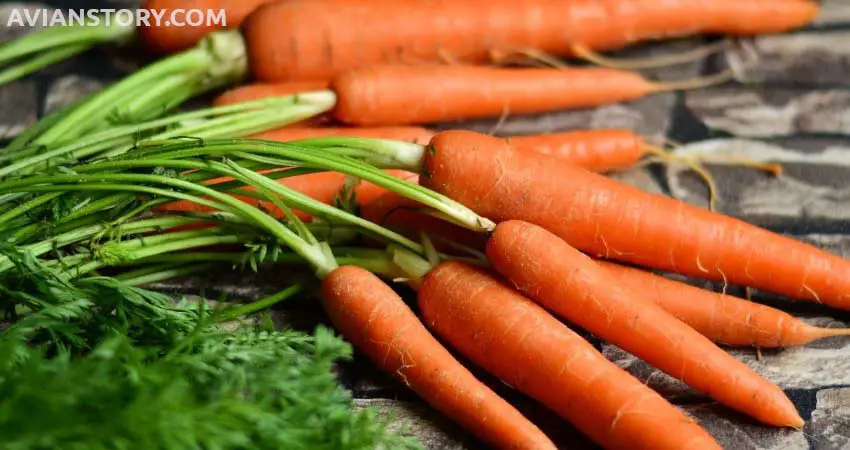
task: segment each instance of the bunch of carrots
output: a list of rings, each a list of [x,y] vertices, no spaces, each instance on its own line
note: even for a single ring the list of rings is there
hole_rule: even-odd
[[[199,180],[198,193],[229,192],[231,197],[302,232],[301,221],[320,223],[330,216],[360,228],[366,246],[384,246],[387,236],[406,249],[390,247],[380,265],[353,258],[341,266],[310,239],[293,247],[300,262],[310,265],[322,282],[322,304],[337,329],[375,364],[495,449],[545,449],[557,447],[534,424],[479,380],[453,356],[453,351],[559,414],[601,446],[614,449],[714,449],[720,445],[692,419],[612,362],[566,325],[566,321],[624,349],[720,403],[771,426],[801,428],[805,423],[783,391],[717,346],[792,347],[850,331],[813,327],[778,309],[702,289],[651,273],[652,269],[750,287],[850,310],[850,261],[726,216],[624,185],[600,173],[632,167],[648,156],[684,162],[705,174],[699,164],[679,158],[629,130],[587,130],[502,138],[465,131],[436,132],[420,126],[438,122],[591,107],[671,90],[699,88],[729,80],[729,74],[668,83],[650,81],[635,72],[611,67],[563,67],[559,58],[575,57],[605,65],[646,66],[648,61],[617,62],[597,54],[647,40],[704,33],[743,36],[782,32],[806,25],[818,12],[817,4],[806,0],[756,0],[744,2],[618,0],[590,1],[264,0],[214,3],[227,11],[230,30],[151,28],[139,29],[139,36],[153,52],[193,54],[192,75],[179,72],[189,58],[170,56],[109,89],[127,91],[151,73],[207,77],[216,59],[199,57],[215,41],[228,43],[228,75],[250,73],[257,82],[225,92],[214,101],[218,108],[275,97],[332,91],[336,105],[297,123],[260,132],[227,146],[160,154],[156,163],[189,172],[211,169],[185,157],[212,156],[252,161],[258,171],[216,165],[221,176]],[[176,196],[153,207],[158,214],[215,214],[231,200]],[[64,117],[55,117],[13,144],[18,149],[59,143]],[[130,150],[117,158],[88,161],[81,171],[154,167],[154,161],[119,160],[134,157]],[[417,292],[419,316],[381,278],[402,280]],[[550,63],[550,68],[502,67],[507,54]],[[96,112],[104,97],[94,97],[69,110],[73,118]],[[285,245],[298,241],[266,219],[259,221]],[[360,219],[335,211],[345,197],[355,199]],[[146,8],[182,8],[182,1],[150,0]],[[287,142],[305,152],[303,161],[284,151],[273,142]],[[778,166],[731,160],[776,174]],[[94,121],[81,137],[103,128]],[[236,182],[249,187],[237,191],[223,188]],[[288,177],[287,169],[314,169]],[[225,83],[205,81],[200,90]]]

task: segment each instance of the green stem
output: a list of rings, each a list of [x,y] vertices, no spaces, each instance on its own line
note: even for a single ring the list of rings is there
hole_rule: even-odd
[[[211,34],[194,48],[159,61],[131,75],[120,82],[108,87],[90,98],[34,140],[34,144],[49,144],[82,136],[98,125],[103,123],[118,103],[136,95],[140,88],[151,88],[152,84],[171,76],[183,74],[194,77],[199,81],[195,94],[242,79],[247,73],[246,51],[244,41],[238,31],[224,31]],[[169,99],[165,96],[154,100],[159,104],[169,104]]]
[[[200,234],[196,237],[171,236],[171,239],[163,239],[165,242],[145,246],[144,239],[150,240],[150,238],[139,239],[121,242],[108,243],[109,248],[102,247],[98,249],[96,258],[82,263],[63,272],[60,277],[69,280],[92,272],[105,267],[127,265],[150,256],[201,247],[241,243],[242,237],[237,235],[204,235]],[[168,233],[176,235],[178,233]]]
[[[480,216],[465,206],[445,196],[420,186],[392,176],[374,166],[352,158],[335,154],[337,147],[322,148],[300,147],[291,143],[283,143],[252,139],[223,139],[211,141],[193,147],[187,146],[179,150],[169,152],[167,146],[160,147],[155,155],[146,155],[141,157],[155,157],[159,159],[167,159],[198,157],[204,155],[224,155],[247,157],[246,153],[256,153],[280,156],[292,161],[292,165],[336,171],[367,181],[411,199],[415,200],[440,212],[457,224],[475,231],[491,232],[495,227],[495,223],[488,219]],[[377,140],[381,149],[396,144],[400,152],[415,144],[401,142]],[[422,155],[424,155],[424,147],[418,145]],[[355,143],[362,140],[354,138]]]
[[[209,272],[219,265],[211,263],[199,264],[180,264],[167,263],[150,267],[146,267],[114,276],[118,280],[125,284],[133,286],[140,286],[160,282],[171,279],[178,278],[199,273]]]
[[[302,193],[278,183],[264,176],[231,169],[225,164],[212,161],[206,162],[179,160],[169,160],[149,159],[145,160],[118,160],[75,167],[78,173],[85,174],[86,172],[135,167],[166,167],[182,169],[199,169],[212,170],[240,181],[245,184],[254,185],[261,187],[282,198],[288,206],[305,212],[312,215],[319,216],[336,223],[347,223],[362,229],[369,235],[385,241],[394,242],[415,252],[422,252],[424,248],[420,244],[386,228],[348,212],[320,202]],[[4,183],[0,183],[1,190]]]
[[[35,31],[10,42],[0,45],[0,64],[22,57],[43,51],[49,51],[70,45],[84,45],[91,47],[99,43],[129,40],[135,30],[135,25],[122,26],[114,21],[107,22],[101,17],[96,24],[91,20],[86,20],[86,24],[77,24],[45,28]]]
[[[288,287],[281,291],[253,302],[243,305],[229,308],[219,313],[218,318],[221,321],[233,320],[256,313],[260,311],[265,310],[276,304],[286,300],[294,296],[303,292],[311,284],[307,282],[303,282]]]
[[[119,224],[97,224],[75,229],[40,242],[24,246],[22,250],[34,257],[40,256],[52,250],[91,238],[98,234],[112,230],[123,233],[143,233],[165,229],[194,222],[193,218],[179,217],[167,217],[136,221]],[[10,269],[15,265],[7,258],[0,255],[0,272]]]
[[[7,224],[13,219],[18,217],[23,214],[25,214],[33,209],[50,202],[61,196],[61,191],[56,193],[52,193],[36,197],[25,202],[7,211],[0,215],[0,224]]]
[[[128,100],[122,105],[115,108],[112,117],[112,121],[118,123],[136,123],[145,120],[150,120],[151,116],[156,117],[171,108],[170,104],[163,105],[159,108],[158,100],[164,96],[168,96],[172,93],[193,85],[193,80],[190,74],[178,74],[169,76],[155,82],[145,90],[140,90],[133,98]],[[151,105],[155,105],[158,110],[154,112],[150,111]]]
[[[328,273],[336,267],[335,262],[331,262],[320,246],[307,243],[281,223],[256,208],[228,195],[198,184],[158,175],[132,174],[83,174],[81,175],[59,175],[33,176],[25,179],[0,182],[0,191],[16,191],[47,192],[59,190],[81,190],[143,192],[160,196],[192,201],[219,210],[230,210],[236,214],[252,221],[273,234],[275,237],[311,262],[319,273]],[[173,191],[146,186],[129,184],[113,184],[109,182],[154,183],[186,190],[215,199],[211,201],[201,197],[188,195]],[[235,171],[231,176],[241,178]],[[45,185],[40,183],[52,183]]]
[[[0,169],[0,177],[33,172],[32,167],[61,157],[71,160],[79,160],[109,150],[105,156],[110,157],[125,153],[139,144],[181,135],[201,138],[236,137],[263,131],[296,122],[327,111],[333,107],[336,99],[332,91],[320,91],[312,93],[288,96],[209,108],[173,115],[139,124],[123,126],[87,136],[54,149],[21,159]],[[181,124],[170,130],[136,141],[133,137],[143,132],[169,126],[175,124]],[[11,158],[0,154],[0,162]],[[200,123],[191,123],[199,119],[208,119]]]
[[[0,71],[0,86],[9,83],[57,62],[68,59],[89,49],[92,46],[88,44],[72,44],[66,46],[60,47],[50,50],[18,64],[6,68]]]

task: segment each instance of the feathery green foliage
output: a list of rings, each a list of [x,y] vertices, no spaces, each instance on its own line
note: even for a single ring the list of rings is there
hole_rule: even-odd
[[[0,450],[63,449],[326,449],[352,450],[421,448],[414,440],[390,429],[387,421],[371,409],[355,410],[351,395],[339,384],[333,372],[334,362],[351,358],[351,346],[321,326],[314,335],[293,331],[272,331],[249,327],[230,332],[215,322],[216,312],[204,304],[173,303],[166,295],[127,285],[108,277],[83,278],[70,283],[33,257],[6,247],[2,253],[15,262],[15,268],[4,273],[0,285],[0,299],[8,326],[0,334]]]

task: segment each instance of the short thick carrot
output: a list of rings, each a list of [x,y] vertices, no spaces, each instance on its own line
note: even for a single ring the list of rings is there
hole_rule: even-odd
[[[173,53],[190,48],[199,42],[207,34],[225,27],[220,19],[214,22],[205,20],[212,15],[219,19],[223,10],[223,18],[226,22],[226,27],[232,29],[238,28],[246,17],[261,5],[273,1],[267,0],[147,0],[141,8],[154,14],[163,14],[158,22],[152,16],[147,23],[139,28],[139,35],[147,50],[157,54]],[[201,11],[201,24],[195,24],[198,12],[192,11]],[[171,21],[183,22],[182,26]],[[175,14],[175,10],[181,10]],[[191,16],[187,16],[191,11]]]
[[[322,283],[322,303],[332,322],[344,337],[381,369],[411,389],[435,408],[463,426],[484,441],[500,449],[556,449],[555,445],[535,426],[504,400],[478,380],[432,336],[412,311],[392,289],[370,272],[353,266],[343,266],[333,271]]]
[[[850,334],[849,329],[834,329],[814,327],[781,310],[733,296],[703,289],[635,268],[599,260],[598,264],[607,270],[629,289],[639,292],[688,325],[715,342],[735,346],[753,346],[763,348],[789,347],[803,345],[823,338]]]
[[[591,107],[612,103],[634,100],[667,88],[652,82],[633,72],[603,68],[556,69],[552,68],[502,68],[478,66],[435,65],[423,66],[383,65],[365,67],[344,72],[332,80],[331,89],[337,93],[338,103],[332,113],[336,120],[352,125],[373,126],[419,124],[488,117],[498,117],[504,114],[526,114]]]
[[[485,370],[549,407],[605,448],[639,450],[719,449],[718,444],[695,422],[669,403],[654,391],[605,358],[591,345],[541,308],[485,271],[456,261],[450,261],[441,264],[426,275],[418,294],[418,300],[426,324],[445,341]]]
[[[572,247],[555,235],[538,226],[523,221],[507,221],[499,224],[487,242],[486,255],[494,269],[511,281],[517,288],[549,310],[629,352],[720,402],[770,425],[801,427],[805,424],[794,405],[778,387],[760,376],[706,338],[637,291],[629,289],[589,257]]]
[[[780,32],[805,25],[817,15],[818,4],[804,0],[750,0],[746,1],[658,0],[474,0],[388,0],[342,1],[290,0],[267,4],[255,11],[243,24],[252,72],[259,80],[278,81],[314,79],[327,80],[347,69],[385,63],[410,64],[443,62],[480,63],[488,61],[492,52],[531,49],[559,56],[571,56],[577,44],[596,50],[616,49],[644,40],[702,33],[748,35]],[[432,101],[424,96],[422,102]]]
[[[426,153],[421,184],[455,199],[484,216],[496,221],[516,219],[537,224],[556,234],[573,246],[591,255],[706,279],[723,280],[801,299],[818,301],[837,308],[850,309],[850,261],[795,240],[768,231],[739,220],[702,209],[671,198],[645,192],[579,167],[530,152],[517,152],[505,140],[467,131],[448,131],[435,135]]]

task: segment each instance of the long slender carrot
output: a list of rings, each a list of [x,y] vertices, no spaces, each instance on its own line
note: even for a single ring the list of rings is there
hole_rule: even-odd
[[[452,61],[477,64],[487,61],[494,50],[531,49],[559,56],[572,56],[576,45],[596,50],[616,49],[644,40],[701,33],[747,35],[780,32],[805,25],[817,15],[818,4],[804,0],[705,1],[701,0],[577,0],[566,2],[558,0],[408,0],[401,2],[394,0],[343,1],[288,0],[265,5],[256,10],[243,24],[252,70],[256,78],[266,81],[327,80],[347,69],[385,63],[413,64]],[[431,101],[423,95],[422,103]]]
[[[558,315],[617,345],[720,402],[770,425],[801,427],[805,424],[794,405],[777,386],[766,380],[693,329],[654,303],[639,291],[629,289],[594,261],[553,234],[538,226],[523,221],[507,221],[499,224],[487,244],[486,255],[493,267],[517,286],[519,290]]]
[[[335,327],[360,351],[381,369],[411,389],[434,407],[485,441],[499,449],[556,449],[555,445],[534,425],[509,404],[478,380],[451,355],[426,329],[413,312],[393,290],[370,272],[353,266],[343,266],[333,271],[322,283],[322,303]]]
[[[694,420],[689,418],[654,391],[606,359],[591,345],[541,308],[485,271],[456,261],[441,263],[427,274],[418,293],[418,301],[426,324],[448,343],[487,371],[549,407],[606,449],[719,449],[718,444]]]
[[[149,51],[160,54],[173,53],[190,48],[199,42],[205,36],[214,31],[224,28],[237,29],[247,16],[263,4],[271,2],[271,0],[147,0],[142,8],[163,15],[158,25],[154,19],[149,20],[149,25],[140,27],[138,31],[141,40]],[[186,13],[193,10],[200,11],[206,19],[210,13],[218,18],[219,11],[223,11],[226,25],[205,20],[196,25],[194,18],[187,17]],[[173,19],[182,22],[191,19],[192,26],[184,23],[182,27],[169,22]],[[182,15],[171,17],[175,10],[182,10]]]
[[[573,246],[591,255],[706,279],[723,280],[801,299],[818,301],[837,308],[850,309],[850,262],[838,256],[736,219],[708,211],[664,196],[648,193],[573,165],[531,152],[517,152],[505,140],[467,131],[447,131],[436,135],[425,153],[423,170],[428,176],[420,177],[420,184],[451,197],[490,219],[498,221],[517,219],[537,224],[556,234]]]
[[[634,72],[603,68],[503,68],[479,66],[444,65],[413,66],[407,65],[380,65],[364,67],[343,72],[334,78],[330,86],[338,95],[338,103],[332,114],[338,120],[344,123],[363,126],[418,124],[487,117],[498,117],[504,114],[528,114],[567,109],[587,108],[612,103],[634,100],[650,94],[684,86],[651,82]]]
[[[615,276],[619,282],[654,302],[673,315],[713,341],[727,345],[769,348],[800,346],[826,337],[850,335],[850,329],[840,328],[835,329],[814,327],[781,310],[733,296],[703,289],[642,270],[607,261],[597,260],[598,264]]]

